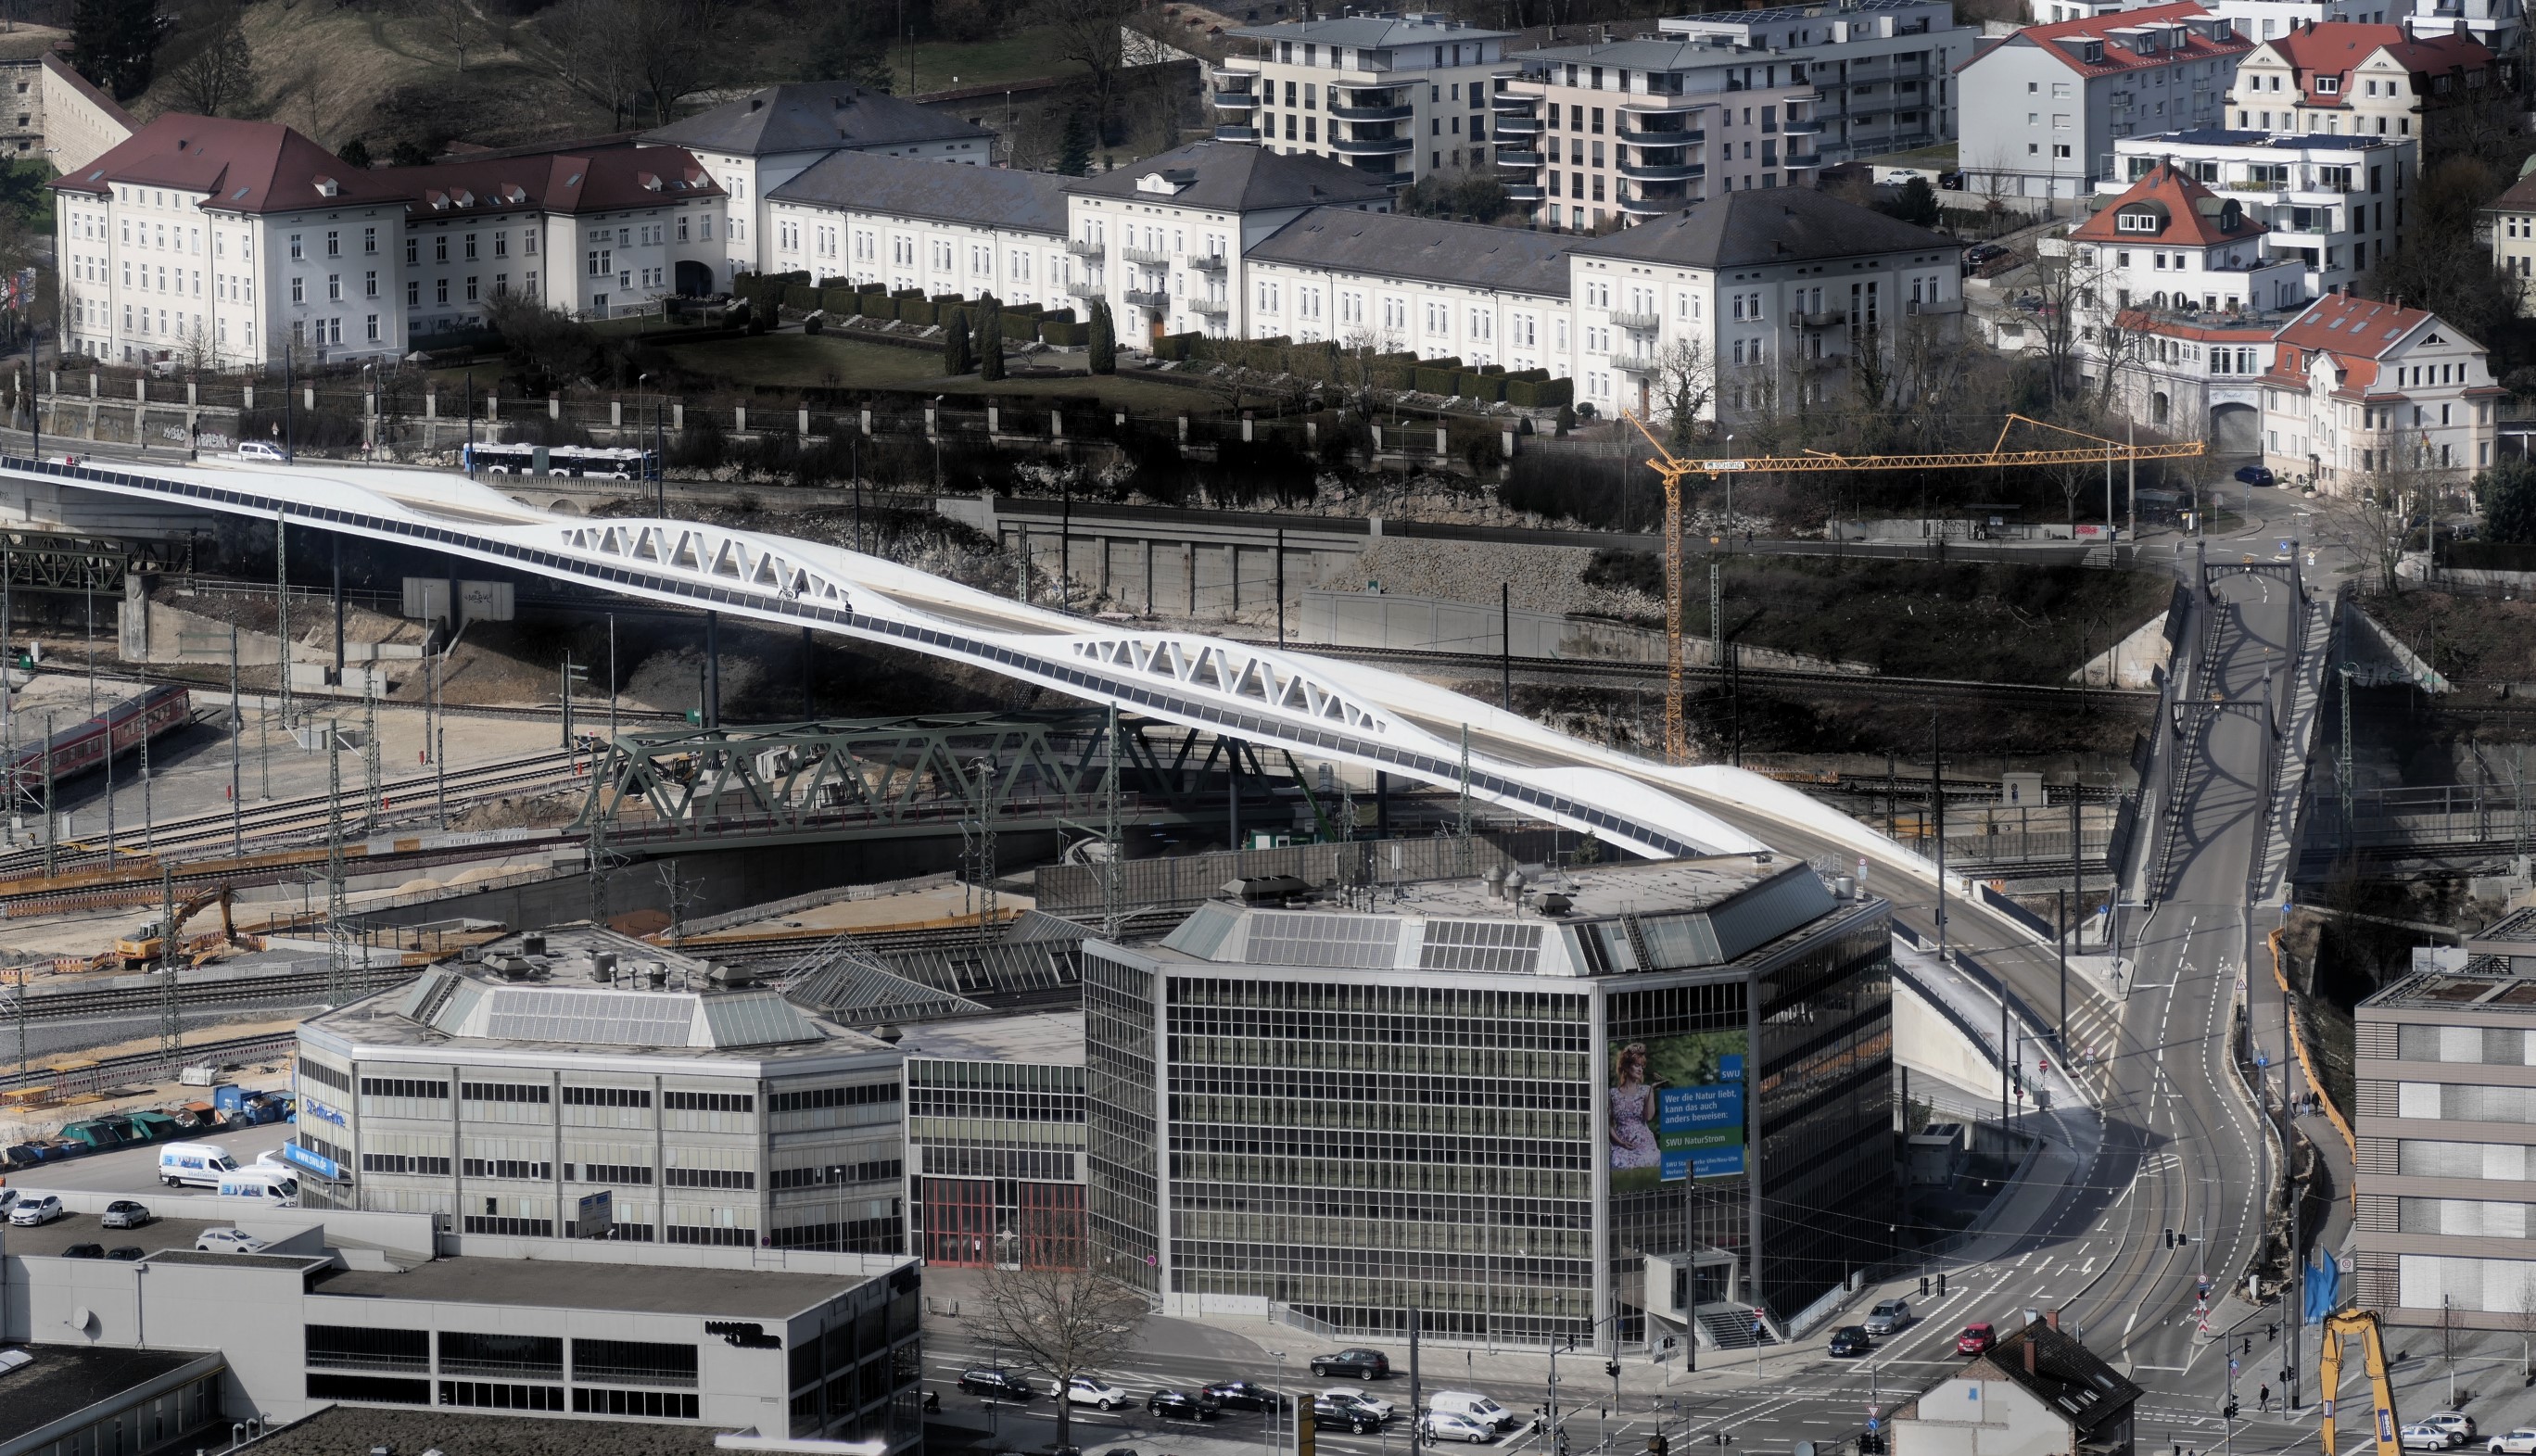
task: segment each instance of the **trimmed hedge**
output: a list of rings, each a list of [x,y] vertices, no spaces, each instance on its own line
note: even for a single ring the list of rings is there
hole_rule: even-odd
[[[1029,342],[1039,338],[1042,326],[1041,321],[1033,315],[1021,313],[1009,306],[1000,314],[1000,330],[1003,337],[1010,340]]]
[[[806,313],[821,308],[824,300],[820,289],[804,285],[796,285],[786,287],[781,301],[786,305]]]
[[[1150,350],[1153,357],[1163,360],[1183,361],[1191,359],[1194,342],[1204,337],[1194,332],[1173,335],[1166,335],[1153,340]]]
[[[1573,404],[1573,380],[1569,378],[1510,378],[1505,385],[1505,399],[1509,404],[1526,409],[1549,409],[1565,407]],[[1528,374],[1539,374],[1547,371],[1524,371]]]
[[[883,292],[867,292],[858,296],[857,311],[867,319],[890,320],[898,317],[898,300]]]
[[[1075,347],[1088,345],[1090,336],[1090,324],[1064,320],[1044,319],[1040,322],[1039,333],[1041,339],[1049,345]]]
[[[897,298],[899,320],[920,327],[940,322],[940,312],[935,302],[919,296],[912,297],[902,295]]]

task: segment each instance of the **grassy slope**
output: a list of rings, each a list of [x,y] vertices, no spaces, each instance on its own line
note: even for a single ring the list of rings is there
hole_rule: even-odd
[[[714,341],[670,347],[674,358],[685,368],[720,375],[740,386],[873,388],[965,396],[1003,395],[1106,399],[1138,411],[1175,412],[1215,403],[1199,392],[1145,380],[1080,376],[1056,379],[1032,376],[989,385],[973,374],[952,379],[941,374],[939,352],[803,334],[774,334],[754,339]]]
[[[2456,682],[2536,681],[2536,601],[2506,601],[2412,590],[2390,597],[2378,595],[2364,598],[2361,604],[2371,615],[2441,672]]]
[[[927,42],[892,51],[895,90],[907,93],[912,51],[915,93],[961,89],[1085,73],[1079,63],[1052,58],[1047,32],[1023,31],[1007,37],[972,43]]]

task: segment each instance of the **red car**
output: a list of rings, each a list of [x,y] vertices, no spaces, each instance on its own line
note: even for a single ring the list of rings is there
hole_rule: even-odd
[[[1967,1324],[1958,1335],[1955,1347],[1958,1355],[1975,1356],[1986,1353],[1996,1345],[1996,1335],[1993,1325],[1987,1322]]]

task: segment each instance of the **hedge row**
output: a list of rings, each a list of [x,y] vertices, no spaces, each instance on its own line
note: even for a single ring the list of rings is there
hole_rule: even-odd
[[[1188,332],[1156,339],[1151,349],[1158,359],[1226,363],[1269,374],[1285,374],[1322,384],[1423,392],[1482,402],[1507,402],[1522,408],[1553,408],[1572,402],[1572,384],[1540,368],[1509,372],[1500,365],[1466,367],[1459,358],[1422,359],[1408,351],[1361,356],[1333,341],[1299,345],[1282,338],[1226,341]]]
[[[949,293],[927,296],[919,289],[891,289],[880,284],[856,285],[843,279],[824,279],[814,287],[805,272],[778,275],[744,275],[734,283],[734,292],[749,300],[753,309],[769,312],[778,305],[801,312],[822,311],[836,320],[859,315],[868,319],[898,321],[920,327],[940,324],[952,308],[963,308],[974,318],[978,301]],[[1039,304],[1005,302],[1001,308],[1001,329],[1007,339],[1024,342],[1040,340],[1058,345],[1082,345],[1088,333],[1070,308],[1049,310]]]

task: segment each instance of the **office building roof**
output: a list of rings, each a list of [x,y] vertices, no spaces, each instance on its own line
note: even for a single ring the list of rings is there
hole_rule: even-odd
[[[257,1456],[364,1456],[378,1446],[399,1453],[443,1452],[445,1456],[546,1456],[557,1451],[578,1456],[711,1456],[718,1426],[646,1421],[609,1421],[465,1413],[428,1408],[363,1407],[333,1405],[263,1436],[252,1448]]]
[[[1367,13],[1325,19],[1281,22],[1269,25],[1233,28],[1225,32],[1231,35],[1268,40],[1307,41],[1340,48],[1377,50],[1405,46],[1506,38],[1518,32],[1478,28],[1443,14],[1419,14]]]
[[[1573,253],[1708,269],[1788,264],[1811,260],[1928,251],[1958,257],[1964,243],[1808,187],[1737,191],[1698,201],[1615,233],[1572,243]]]
[[[319,1276],[309,1292],[328,1297],[412,1299],[459,1303],[676,1314],[772,1320],[789,1318],[867,1283],[872,1276],[698,1267],[648,1261],[617,1263],[460,1256],[436,1259],[400,1271],[343,1270]]]
[[[206,1374],[222,1366],[221,1356],[193,1351],[162,1351],[44,1344],[0,1346],[0,1447],[8,1447],[14,1439],[31,1435],[58,1422],[200,1364]]]
[[[1067,180],[1068,193],[1154,202],[1228,212],[1248,212],[1389,201],[1390,189],[1387,183],[1337,160],[1312,155],[1280,153],[1254,145],[1199,141],[1095,177]]]
[[[2343,152],[2389,149],[2408,145],[2408,139],[2356,134],[2293,133],[2209,127],[2114,139],[2118,151],[2137,152],[2167,149],[2223,148],[2255,148],[2279,151],[2315,152]]]
[[[1250,262],[1284,263],[1562,298],[1568,296],[1567,236],[1345,208],[1316,208],[1298,217],[1246,251]]]
[[[1058,234],[1066,232],[1065,176],[1001,168],[948,167],[939,162],[842,150],[822,159],[768,194],[775,201],[826,206],[844,206],[934,220]]]
[[[1763,854],[1510,874],[1501,882],[1489,878],[1436,880],[1325,893],[1287,877],[1234,881],[1158,944],[1164,959],[1249,966],[1578,977],[1723,966],[1813,922],[1840,907],[1832,892],[1805,861]]]
[[[2268,230],[2266,225],[2247,216],[2238,201],[2221,198],[2167,159],[2161,159],[2114,200],[2069,232],[2070,238],[2103,243],[2154,243],[2203,247],[2256,239]]]
[[[1929,10],[1951,11],[1945,0],[1839,0],[1836,4],[1785,6],[1751,10],[1732,10],[1664,18],[1660,24],[1670,31],[1695,27],[1752,27],[1815,20],[1826,21],[1890,13]]]
[[[844,82],[775,85],[644,134],[643,141],[716,153],[756,156],[912,145],[971,139],[983,144],[992,139],[990,131],[901,98]]]
[[[906,1027],[898,1049],[908,1059],[970,1060],[1072,1066],[1084,1065],[1083,1013],[1079,1009],[953,1019]]]

